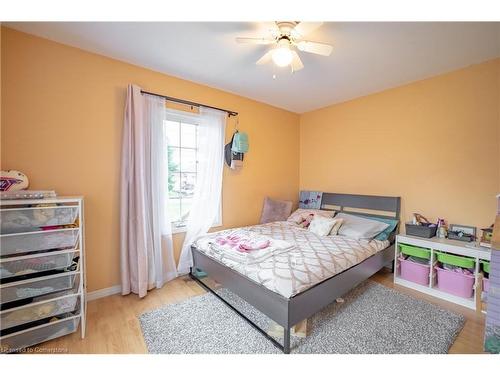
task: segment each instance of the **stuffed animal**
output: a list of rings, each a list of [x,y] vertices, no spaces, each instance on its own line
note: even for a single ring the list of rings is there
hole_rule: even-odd
[[[29,185],[29,181],[26,175],[19,171],[13,170],[6,171],[0,171],[0,191],[17,191],[26,189]]]

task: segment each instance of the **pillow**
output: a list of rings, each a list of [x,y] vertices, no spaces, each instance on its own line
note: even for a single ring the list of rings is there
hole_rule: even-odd
[[[398,224],[399,220],[395,219],[387,218],[369,217],[360,215],[362,216],[361,217],[367,218],[373,220],[379,221],[388,224],[389,226],[375,237],[375,239],[382,241],[383,241],[387,240]]]
[[[341,218],[345,220],[339,230],[339,235],[347,236],[348,237],[359,240],[360,239],[371,239],[373,238],[389,227],[389,224],[359,216],[342,213],[336,214],[336,218]]]
[[[290,215],[287,219],[287,221],[296,223],[297,224],[301,224],[302,222],[306,220],[309,215],[315,215],[319,216],[332,218],[335,214],[335,211],[322,210],[316,209],[304,209],[298,208],[300,209],[295,210],[292,215]]]
[[[344,221],[344,219],[342,218],[337,218],[335,217],[336,222],[330,232],[329,235],[338,235],[338,232],[340,228]]]
[[[324,217],[319,215],[315,215],[309,226],[308,230],[320,236],[326,236],[330,234],[332,230],[336,227],[335,231],[338,230],[343,219]]]
[[[266,197],[264,201],[260,222],[262,224],[277,221],[286,221],[291,212],[293,203],[290,201],[284,201],[276,200]]]

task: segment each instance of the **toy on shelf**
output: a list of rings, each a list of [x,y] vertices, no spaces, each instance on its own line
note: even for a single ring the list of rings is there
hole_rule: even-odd
[[[494,225],[493,223],[490,227],[486,228],[482,228],[482,235],[480,241],[480,246],[484,247],[491,248],[491,243],[493,235]]]
[[[438,218],[437,226],[437,230],[436,235],[438,238],[446,238],[446,237],[448,233],[446,223],[444,219],[442,218]]]
[[[29,181],[27,176],[23,173],[19,171],[15,170],[11,170],[3,171],[3,169],[0,173],[0,191],[17,191],[26,189],[29,185]]]
[[[29,179],[23,172],[15,170],[0,171],[0,200],[8,200],[31,199],[57,198],[54,190],[26,190],[29,185]]]

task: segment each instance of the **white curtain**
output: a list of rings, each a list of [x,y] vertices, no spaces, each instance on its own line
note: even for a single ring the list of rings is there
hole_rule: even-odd
[[[194,240],[201,235],[206,234],[213,224],[219,213],[221,200],[223,167],[224,159],[224,147],[226,120],[227,113],[220,111],[201,107],[200,112],[198,156],[199,154],[198,175],[192,205],[187,223],[187,230],[180,257],[178,268],[178,274],[187,274],[193,263],[192,261],[191,246]]]
[[[171,227],[167,209],[168,197],[167,174],[168,174],[167,139],[164,121],[166,116],[164,99],[142,94],[139,86],[128,85],[123,132],[121,182],[121,264],[122,294],[136,293],[143,298],[149,289],[162,287],[165,283],[177,276],[173,252]]]

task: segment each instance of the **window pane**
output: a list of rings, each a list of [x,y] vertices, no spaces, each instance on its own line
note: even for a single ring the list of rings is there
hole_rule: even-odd
[[[181,177],[180,173],[169,173],[168,180],[169,197],[172,198],[179,198],[181,194]]]
[[[190,198],[182,198],[181,211],[181,220],[186,221],[188,217],[192,204],[192,199]]]
[[[192,196],[194,193],[195,186],[196,180],[196,174],[194,173],[181,173],[181,177],[180,188],[182,196]]]
[[[168,145],[173,146],[180,146],[180,124],[177,122],[169,121],[165,121],[166,129],[166,133],[168,141]]]
[[[196,172],[196,150],[190,149],[181,149],[181,171],[184,172]]]
[[[168,159],[169,171],[174,172],[179,172],[180,170],[180,149],[176,147],[170,147],[169,145],[168,150]]]
[[[175,222],[180,220],[181,218],[181,210],[180,212],[181,204],[180,199],[169,199],[168,210],[169,217],[171,222]]]
[[[196,148],[197,146],[197,141],[196,137],[197,127],[198,126],[186,123],[182,123],[180,129],[181,127],[181,146],[184,147]]]

